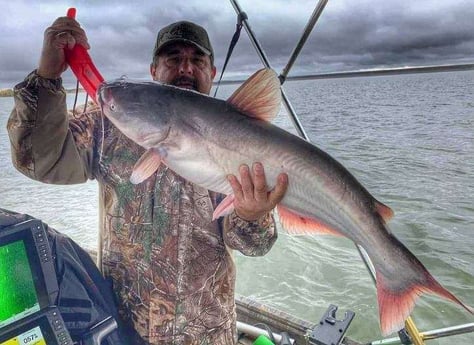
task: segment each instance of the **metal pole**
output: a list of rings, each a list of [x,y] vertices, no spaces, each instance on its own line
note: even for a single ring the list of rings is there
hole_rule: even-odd
[[[357,244],[355,244],[356,248],[358,251],[366,267],[369,272],[374,284],[376,284],[376,272],[372,262],[371,261],[371,260],[364,248]]]
[[[237,327],[238,331],[256,338],[260,335],[269,335],[268,331],[266,330],[243,322],[237,321]],[[275,340],[279,343],[281,342],[282,338],[283,337],[279,334],[271,332]],[[295,341],[292,339],[290,339],[290,340],[293,345]]]
[[[305,131],[285,93],[283,88],[281,88],[281,91],[283,103],[289,114],[291,120],[299,135],[308,141],[309,141],[309,138]],[[245,29],[256,51],[265,67],[272,68],[265,53],[262,48],[250,26],[246,17],[242,22]],[[237,14],[241,15],[243,11],[241,9],[239,5],[236,0],[230,0]]]
[[[296,59],[313,29],[316,23],[324,9],[328,1],[329,0],[320,0],[312,14],[310,18],[300,39],[291,55],[289,60],[279,77],[282,85],[285,82],[286,78]]]
[[[422,335],[424,339],[429,340],[444,337],[455,335],[463,334],[467,333],[474,332],[474,323],[468,323],[470,324],[459,325],[430,331],[424,332],[423,331]]]
[[[443,337],[445,337],[464,334],[474,332],[474,322],[469,324],[459,325],[440,329],[423,332],[420,334],[423,340],[431,340]],[[393,338],[389,338],[381,340],[374,341],[369,344],[371,345],[398,345],[402,344],[399,337],[395,337]]]

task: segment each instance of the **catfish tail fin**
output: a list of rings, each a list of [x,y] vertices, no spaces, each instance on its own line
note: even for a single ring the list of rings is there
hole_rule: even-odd
[[[422,279],[400,291],[393,291],[387,286],[388,279],[377,273],[377,291],[381,329],[384,336],[398,331],[404,327],[404,323],[412,311],[419,296],[425,293],[431,293],[452,301],[458,304],[472,314],[474,314],[474,309],[466,305],[455,296],[442,286],[435,279],[424,267],[421,263],[419,263],[424,271]]]

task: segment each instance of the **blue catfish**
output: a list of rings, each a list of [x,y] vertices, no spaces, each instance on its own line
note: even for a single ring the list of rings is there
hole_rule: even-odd
[[[164,164],[187,180],[213,191],[227,195],[214,212],[214,219],[233,211],[233,194],[226,177],[230,174],[238,175],[239,165],[260,162],[264,165],[269,191],[275,186],[278,173],[285,172],[289,177],[289,188],[277,209],[283,228],[290,233],[300,234],[325,233],[344,235],[366,250],[372,260],[376,271],[379,312],[382,333],[386,335],[399,330],[413,309],[418,296],[425,292],[436,294],[459,304],[473,314],[473,309],[462,302],[438,283],[416,257],[391,233],[386,224],[393,214],[391,209],[375,199],[347,169],[325,152],[304,140],[270,123],[279,111],[281,100],[280,85],[275,73],[268,69],[262,69],[249,78],[227,101],[216,99],[196,92],[154,82],[130,82],[123,79],[103,84],[98,91],[98,98],[105,116],[128,137],[147,150],[136,164],[131,175],[131,183],[140,183],[154,173],[160,164]]]

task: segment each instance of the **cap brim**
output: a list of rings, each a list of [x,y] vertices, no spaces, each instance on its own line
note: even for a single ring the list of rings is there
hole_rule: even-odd
[[[198,44],[193,41],[181,38],[177,39],[172,39],[166,42],[156,49],[155,55],[162,51],[163,49],[171,44],[176,43],[187,43],[193,45],[205,54],[209,56],[211,56],[211,52],[207,49]]]

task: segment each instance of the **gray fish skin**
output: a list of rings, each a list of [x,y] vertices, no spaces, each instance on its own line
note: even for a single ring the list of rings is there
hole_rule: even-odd
[[[210,190],[230,195],[232,191],[226,177],[229,173],[238,176],[239,165],[260,162],[264,165],[269,190],[273,187],[279,173],[284,172],[290,177],[288,189],[280,205],[302,217],[324,223],[328,227],[349,238],[367,251],[377,272],[377,287],[382,333],[388,334],[399,330],[413,308],[416,297],[425,292],[434,293],[458,303],[472,313],[472,311],[436,281],[414,255],[389,231],[381,214],[379,204],[348,170],[326,153],[310,143],[267,122],[247,116],[227,102],[194,92],[154,82],[136,83],[121,80],[104,84],[100,88],[98,98],[104,113],[124,134],[146,149],[156,150],[166,165],[184,178]],[[306,234],[319,231],[305,229]],[[299,232],[295,228],[290,232]]]

